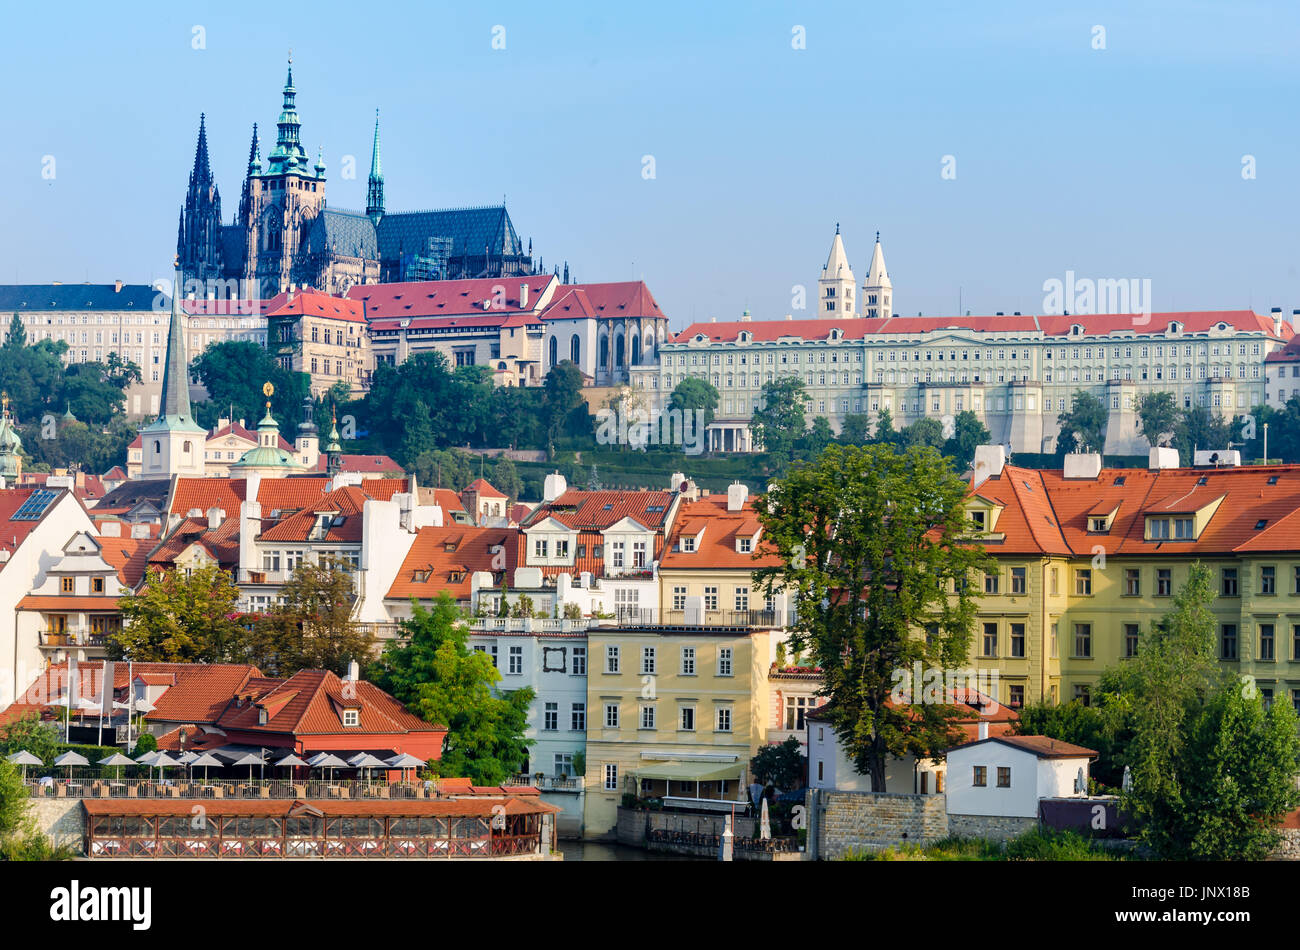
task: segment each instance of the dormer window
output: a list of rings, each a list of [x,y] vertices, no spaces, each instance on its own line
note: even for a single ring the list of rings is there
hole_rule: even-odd
[[[749,537],[742,537],[737,540],[738,545],[737,549],[739,553],[751,553],[752,549],[753,539]]]
[[[1104,516],[1094,517],[1089,518],[1089,526],[1088,530],[1092,532],[1098,532],[1105,533],[1108,529],[1108,518]]]
[[[105,581],[103,577],[93,577],[91,580],[91,587],[92,593],[99,594],[103,594],[105,590]]]
[[[681,550],[684,552],[694,552],[696,549],[696,538],[693,536],[686,536],[681,539]]]
[[[258,712],[258,725],[266,725],[268,720],[268,715],[265,707],[259,707]]]
[[[345,709],[343,712],[343,725],[346,727],[359,727],[359,710],[355,709]]]
[[[986,530],[986,512],[982,511],[973,511],[969,513],[972,525],[976,531],[983,532]]]
[[[414,570],[412,578],[413,582],[418,583],[426,583],[431,573],[429,570]]]

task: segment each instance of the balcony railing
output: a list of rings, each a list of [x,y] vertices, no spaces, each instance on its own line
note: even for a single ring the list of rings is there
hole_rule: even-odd
[[[572,619],[564,618],[477,618],[472,622],[471,630],[475,633],[516,632],[555,633],[574,633],[587,631],[594,622],[589,618]]]
[[[543,776],[540,780],[537,776],[517,775],[503,783],[508,786],[530,786],[543,791],[562,791],[577,792],[584,790],[584,778],[580,776]]]
[[[793,614],[772,610],[713,610],[695,611],[634,607],[617,607],[615,614],[616,625],[633,628],[680,628],[684,629],[715,628],[747,629],[768,627],[772,628],[785,626],[793,621]]]
[[[99,631],[92,631],[87,628],[67,628],[60,630],[54,630],[46,629],[39,631],[39,646],[52,648],[67,647],[97,647],[101,648],[105,646],[107,633]]]

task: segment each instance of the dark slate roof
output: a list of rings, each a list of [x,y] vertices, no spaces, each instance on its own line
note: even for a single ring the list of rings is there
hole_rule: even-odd
[[[125,482],[106,494],[99,502],[97,506],[104,510],[133,507],[143,501],[152,503],[161,511],[165,506],[171,483],[169,479],[150,479],[148,480],[130,480]]]
[[[377,261],[379,257],[375,226],[369,217],[360,212],[324,208],[314,220],[306,241],[308,253],[316,254],[325,252],[344,257],[354,257]]]
[[[383,261],[396,260],[400,255],[424,252],[429,237],[451,238],[453,243],[450,257],[481,255],[486,244],[493,255],[522,256],[525,250],[503,205],[446,210],[386,213],[377,227],[379,248]]]
[[[117,292],[115,284],[17,284],[13,285],[0,285],[0,311],[8,312],[61,311],[75,310],[98,311],[113,311],[128,310],[169,312],[171,300],[148,285],[125,285]]]

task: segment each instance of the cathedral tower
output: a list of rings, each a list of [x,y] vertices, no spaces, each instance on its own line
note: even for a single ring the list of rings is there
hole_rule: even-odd
[[[371,166],[368,181],[366,214],[377,227],[384,213],[384,186],[380,156],[379,112],[377,108]]]
[[[277,124],[277,139],[263,166],[258,151],[255,131],[241,209],[240,222],[247,236],[245,273],[255,280],[262,296],[268,298],[288,289],[291,283],[301,283],[301,276],[294,273],[293,266],[304,237],[325,202],[324,165],[319,159],[313,167],[302,144],[290,59],[280,115]]]
[[[886,270],[878,231],[868,272],[863,287],[863,299],[864,315],[870,317],[891,317],[894,313],[892,298],[892,284]]]
[[[196,281],[222,280],[225,276],[225,265],[222,256],[220,195],[210,165],[205,120],[205,116],[201,114],[194,164],[190,176],[185,202],[180,214],[177,250],[183,280]],[[183,296],[184,283],[174,290]]]
[[[818,283],[819,287],[816,318],[853,317],[857,315],[854,298],[855,280],[846,255],[838,223],[836,229],[828,259]]]

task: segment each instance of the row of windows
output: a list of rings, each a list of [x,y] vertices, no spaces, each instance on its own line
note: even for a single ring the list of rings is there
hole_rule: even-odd
[[[644,675],[656,675],[660,672],[658,647],[644,645],[641,649],[639,674]],[[678,674],[690,676],[698,675],[697,650],[695,646],[680,646]],[[715,675],[729,677],[734,675],[734,651],[732,647],[718,647],[715,668]],[[609,674],[620,674],[622,670],[622,648],[617,645],[607,645],[606,649],[604,673]]]
[[[676,728],[680,731],[696,732],[697,714],[697,704],[679,704],[677,708]],[[714,732],[729,733],[733,732],[733,710],[731,704],[720,704],[715,707],[712,724]],[[658,730],[658,709],[654,703],[643,703],[638,705],[637,728],[643,730]],[[619,729],[621,721],[621,706],[615,702],[604,703],[604,727],[608,729]],[[548,702],[548,706],[556,705]]]

